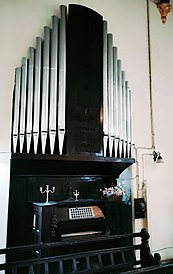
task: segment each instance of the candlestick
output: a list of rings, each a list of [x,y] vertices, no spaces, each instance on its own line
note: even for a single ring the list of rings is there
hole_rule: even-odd
[[[80,191],[79,193],[76,189],[74,193],[73,191],[73,195],[75,196],[75,200],[78,201],[78,197],[80,193]]]
[[[46,189],[44,191],[42,186],[41,188],[40,186],[40,190],[41,194],[47,193],[46,194],[46,203],[49,203],[49,194],[52,193],[52,195],[55,191],[55,187],[54,185],[52,189],[53,190],[49,189],[49,185],[46,185]]]

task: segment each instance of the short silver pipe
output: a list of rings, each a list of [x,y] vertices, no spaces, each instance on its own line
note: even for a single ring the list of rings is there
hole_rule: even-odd
[[[131,92],[129,88],[129,82],[127,81],[125,81],[126,100],[126,134],[127,138],[126,136],[127,142],[127,157],[130,158],[131,158],[131,152],[130,154],[131,148],[130,150],[132,140],[131,139],[132,134],[131,125],[131,110],[132,112],[131,107]]]
[[[130,88],[129,90],[129,98],[130,114],[130,141],[131,147],[130,156],[132,159],[133,155],[134,142],[133,129],[133,109],[132,98],[132,94]]]
[[[122,84],[121,82],[122,86],[122,136],[123,148],[123,152],[122,157],[126,157],[126,146],[127,142],[126,129],[126,101],[125,84],[125,71],[122,71],[121,74]]]
[[[121,90],[122,84],[121,74],[122,68],[121,70],[122,64],[121,66],[121,61],[119,58],[117,61],[117,74],[118,80],[117,78],[118,83],[117,87],[118,91],[118,128],[120,141],[119,142],[119,155],[121,158],[122,154],[123,143],[122,139],[123,141],[122,132],[122,88]]]
[[[131,143],[130,136],[131,138],[130,133],[130,105],[129,92],[128,81],[125,81],[125,85],[126,101],[126,126],[127,142],[127,156],[129,159],[130,155],[130,147]]]

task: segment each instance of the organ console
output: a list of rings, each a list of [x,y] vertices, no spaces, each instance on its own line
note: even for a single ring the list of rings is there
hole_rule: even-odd
[[[63,205],[60,203],[52,202],[48,204],[44,203],[33,203],[33,234],[35,243],[43,243],[55,241],[59,241],[82,238],[108,234],[109,230],[107,226],[105,221],[105,217],[102,211],[99,207],[95,205],[83,206],[72,203],[68,205],[67,203]]]

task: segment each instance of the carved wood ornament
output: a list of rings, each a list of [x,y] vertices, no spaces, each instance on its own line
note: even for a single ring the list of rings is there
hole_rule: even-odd
[[[166,2],[160,2],[162,3],[158,3],[157,6],[158,9],[160,13],[161,17],[162,23],[165,24],[167,20],[167,16],[170,11],[171,11],[172,7],[172,5],[170,3]]]

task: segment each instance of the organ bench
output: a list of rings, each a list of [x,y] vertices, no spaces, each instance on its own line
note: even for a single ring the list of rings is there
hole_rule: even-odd
[[[75,240],[57,242],[7,248],[0,250],[0,254],[5,254],[8,256],[15,253],[16,259],[7,263],[0,264],[0,270],[5,270],[12,271],[6,273],[13,273],[17,274],[21,273],[48,274],[52,274],[56,273],[59,274],[74,273],[78,274],[91,273],[110,273],[164,273],[165,269],[169,270],[173,265],[167,264],[168,265],[161,264],[161,258],[159,254],[155,252],[154,256],[151,254],[149,244],[148,245],[149,234],[144,227],[139,233],[128,234],[108,236],[107,237],[101,236],[87,239]],[[139,244],[133,243],[137,238],[141,238],[141,243]],[[25,254],[25,259],[20,260],[20,253]],[[38,250],[42,256],[36,257],[35,254]]]

